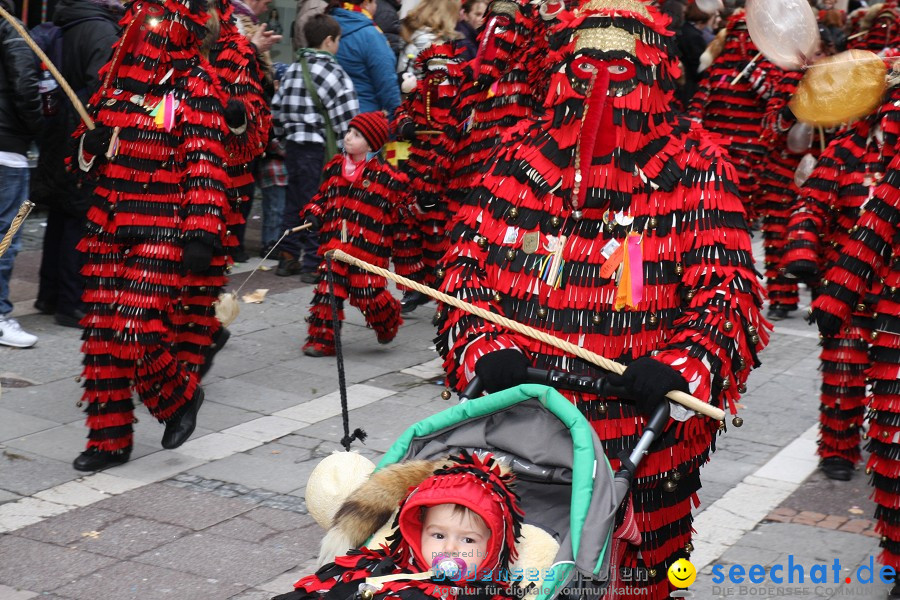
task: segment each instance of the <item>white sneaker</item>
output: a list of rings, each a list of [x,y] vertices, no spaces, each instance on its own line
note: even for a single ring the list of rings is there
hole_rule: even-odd
[[[38,340],[37,336],[28,333],[24,331],[16,320],[8,317],[0,317],[0,345],[3,345],[20,348],[28,348],[34,346]]]

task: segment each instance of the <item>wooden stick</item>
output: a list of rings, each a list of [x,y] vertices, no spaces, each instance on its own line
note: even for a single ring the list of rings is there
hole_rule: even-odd
[[[35,204],[29,200],[26,200],[20,207],[16,215],[10,225],[9,229],[0,242],[0,258],[5,253],[11,244],[13,237],[32,209],[34,208]]]
[[[758,52],[754,57],[736,77],[732,80],[731,85],[735,85],[746,75],[756,62],[762,55],[762,52]]]
[[[82,103],[69,84],[63,77],[47,56],[34,41],[28,33],[19,23],[14,17],[0,6],[0,15],[11,24],[13,28],[17,31],[32,50],[38,56],[66,94],[88,129],[93,130],[95,126]]]
[[[361,260],[340,250],[328,251],[334,258],[381,276],[426,295],[436,300],[475,315],[493,323],[554,347],[614,373],[623,374],[625,366],[569,342],[453,297]],[[666,394],[668,398],[690,409],[720,421],[725,419],[724,411],[683,392],[674,390]]]

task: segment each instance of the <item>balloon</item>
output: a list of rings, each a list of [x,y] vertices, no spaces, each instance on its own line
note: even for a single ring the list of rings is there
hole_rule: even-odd
[[[754,43],[769,61],[786,70],[800,70],[815,53],[820,43],[817,21],[812,9],[807,0],[746,0],[746,21],[748,30]]]
[[[793,125],[787,135],[786,146],[789,151],[796,154],[807,152],[812,145],[815,131],[812,125],[799,122]]]
[[[825,127],[832,127],[868,115],[880,106],[885,92],[887,68],[883,60],[871,51],[854,49],[821,60],[810,66],[800,83],[789,105],[796,118],[802,122]]]
[[[697,8],[703,12],[711,15],[719,12],[725,9],[722,0],[696,0],[696,4]]]
[[[232,292],[223,292],[214,304],[216,317],[221,323],[223,327],[226,327],[236,319],[240,311],[240,307],[237,301],[236,293]]]
[[[817,160],[814,155],[808,153],[804,155],[795,171],[794,178],[794,182],[798,188],[802,187],[816,166]]]

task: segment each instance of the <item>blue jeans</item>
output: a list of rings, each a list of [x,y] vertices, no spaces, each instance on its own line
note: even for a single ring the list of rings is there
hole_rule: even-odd
[[[29,168],[15,168],[0,165],[0,240],[6,234],[21,205],[27,198],[29,186]],[[5,316],[12,312],[13,306],[9,299],[9,286],[15,257],[20,249],[21,229],[14,237],[11,246],[0,259],[0,316]]]
[[[283,232],[282,223],[284,210],[286,190],[286,186],[270,186],[262,188],[263,215],[262,218],[262,241],[264,247],[279,240]]]
[[[301,225],[300,213],[317,192],[324,165],[325,144],[308,143],[300,144],[288,140],[286,145],[285,164],[288,175],[288,182],[282,226],[282,231]],[[317,254],[319,244],[317,232],[304,231],[287,236],[280,246],[281,249],[296,258],[300,258],[302,252],[301,269],[305,272],[315,272],[320,262],[320,258]]]

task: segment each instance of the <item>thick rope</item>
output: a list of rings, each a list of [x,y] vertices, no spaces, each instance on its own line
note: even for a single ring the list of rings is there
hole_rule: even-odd
[[[16,233],[32,209],[34,208],[35,204],[29,200],[25,200],[20,207],[16,215],[10,225],[9,229],[0,242],[0,258],[5,253],[11,244],[13,237]]]
[[[13,28],[17,31],[32,50],[41,60],[54,78],[69,98],[76,110],[88,129],[93,130],[95,126],[82,103],[71,87],[48,57],[34,41],[28,33],[18,22],[14,17],[0,6],[0,15],[11,24]]]
[[[337,259],[388,279],[426,295],[434,299],[531,338],[573,355],[613,373],[623,374],[625,366],[569,342],[453,297],[361,260],[340,250],[333,250],[326,253]],[[673,390],[667,393],[667,398],[676,402],[689,409],[720,421],[725,419],[724,411],[708,404],[684,392]]]

